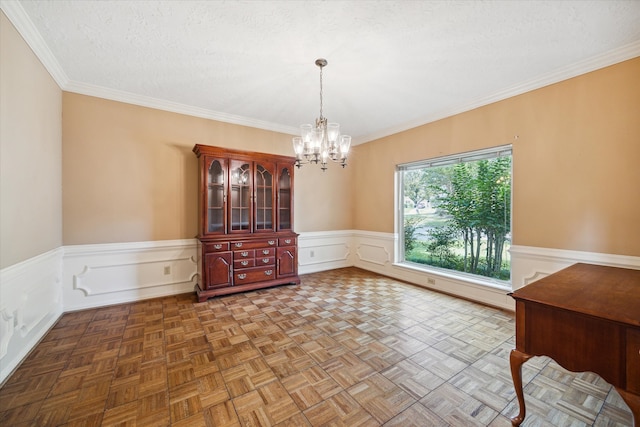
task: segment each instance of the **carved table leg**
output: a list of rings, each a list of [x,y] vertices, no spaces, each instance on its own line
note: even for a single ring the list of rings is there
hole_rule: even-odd
[[[522,375],[521,368],[523,364],[532,357],[515,349],[510,352],[510,365],[513,382],[519,405],[519,414],[511,419],[512,425],[515,426],[519,426],[523,422],[526,415],[526,411],[522,383]]]
[[[616,387],[616,389],[619,393],[622,398],[629,407],[633,415],[634,427],[640,427],[640,396],[626,391]]]

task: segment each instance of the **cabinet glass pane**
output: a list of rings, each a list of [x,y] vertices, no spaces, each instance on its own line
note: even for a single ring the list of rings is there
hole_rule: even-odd
[[[247,162],[237,167],[233,167],[230,174],[231,186],[231,230],[250,230],[250,204],[251,200],[250,177],[250,166]]]
[[[291,176],[289,168],[284,168],[280,171],[279,184],[279,203],[278,207],[279,223],[279,230],[292,229],[291,214],[292,201],[291,196]]]
[[[256,230],[273,230],[273,176],[271,172],[263,167],[262,165],[258,164],[256,168],[256,225],[255,223]]]
[[[224,175],[222,166],[219,160],[214,160],[210,165],[207,176],[207,232],[224,232]]]

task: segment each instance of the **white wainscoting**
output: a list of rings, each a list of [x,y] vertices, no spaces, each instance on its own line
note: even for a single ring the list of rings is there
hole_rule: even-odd
[[[0,273],[0,384],[4,381],[42,338],[61,316],[63,309],[61,286],[63,261],[63,248],[56,249],[3,269]]]
[[[192,292],[197,281],[197,241],[193,239],[181,240],[70,246],[62,247],[0,271],[0,383],[4,380],[55,323],[63,312],[129,302],[169,295]],[[515,306],[507,288],[471,280],[462,280],[440,271],[424,271],[395,263],[395,249],[397,237],[392,233],[371,232],[356,230],[300,233],[298,261],[300,275],[353,266],[425,287],[513,311]],[[640,257],[614,255],[520,246],[512,246],[511,251],[513,288],[516,289],[577,262],[581,262],[640,269]]]
[[[299,233],[298,241],[298,273],[302,275],[322,271],[353,266],[353,233],[350,229],[340,231],[314,232]]]
[[[512,262],[512,285],[514,290],[520,288],[560,270],[576,263],[587,263],[634,269],[640,269],[640,257],[626,256],[598,253],[520,246],[512,246],[510,250]]]
[[[64,263],[62,289],[65,312],[120,303],[129,302],[169,295],[192,292],[197,281],[197,241],[193,239],[181,240],[70,246],[64,247]]]

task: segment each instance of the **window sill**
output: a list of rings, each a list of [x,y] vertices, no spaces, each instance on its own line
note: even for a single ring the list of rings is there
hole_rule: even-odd
[[[422,273],[467,284],[481,286],[487,288],[491,288],[502,291],[510,292],[512,291],[512,287],[510,283],[500,281],[488,278],[486,279],[473,275],[461,273],[454,273],[448,270],[447,270],[424,266],[420,264],[410,263],[399,263],[397,262],[392,265],[396,268],[410,270],[408,271]]]

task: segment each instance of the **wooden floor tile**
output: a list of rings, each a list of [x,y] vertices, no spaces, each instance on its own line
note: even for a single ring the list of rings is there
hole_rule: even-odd
[[[381,425],[371,415],[358,404],[358,402],[345,391],[343,391],[304,411],[306,417],[313,426],[334,426],[349,427],[353,426],[370,427]]]
[[[445,383],[419,401],[420,403],[451,425],[478,426],[487,426],[499,413],[478,400],[472,397],[448,383]]]
[[[320,365],[342,388],[346,389],[362,381],[374,373],[375,371],[372,367],[352,353],[347,353],[336,358],[328,360],[328,361]]]
[[[417,400],[420,399],[444,383],[444,380],[430,371],[425,369],[416,363],[408,359],[405,359],[390,367],[382,371],[383,375]]]
[[[446,427],[450,425],[434,413],[426,408],[421,403],[416,403],[383,425],[386,427],[423,427],[427,426],[434,427]]]
[[[305,410],[338,393],[344,391],[335,380],[324,370],[318,366],[314,366],[301,372],[288,377],[283,380],[283,385],[296,403],[299,409]]]
[[[381,424],[383,424],[403,411],[416,402],[416,399],[379,373],[375,373],[359,383],[349,388],[347,391],[355,400]]]
[[[232,400],[238,416],[242,426],[274,426],[300,413],[298,408],[281,383],[275,381]]]

